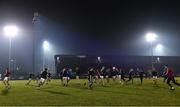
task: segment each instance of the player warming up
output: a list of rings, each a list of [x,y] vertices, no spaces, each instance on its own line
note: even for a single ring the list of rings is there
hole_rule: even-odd
[[[173,83],[179,86],[180,86],[180,84],[176,82],[175,78],[174,77],[174,73],[172,69],[173,68],[171,68],[167,66],[167,70],[165,75],[166,75],[167,79],[167,83],[171,88],[171,90],[173,90],[175,89],[171,84],[170,82],[172,81]]]
[[[10,71],[8,67],[5,71],[4,76],[3,82],[6,88],[6,89],[10,89],[11,85],[10,87],[9,81],[11,72]]]
[[[128,76],[129,74],[129,78],[126,82],[132,81],[132,85],[133,83],[133,74],[134,70],[131,68],[129,71]]]
[[[92,89],[93,81],[94,76],[94,72],[95,72],[93,68],[91,68],[88,72],[88,81],[89,85],[88,83],[89,89]]]
[[[157,86],[157,82],[158,76],[157,78],[158,74],[158,73],[156,69],[154,67],[152,70],[153,81],[153,85],[156,86]]]
[[[29,73],[28,82],[27,81],[26,85],[29,85],[32,80],[32,79],[34,75],[33,73]]]
[[[38,85],[39,87],[43,85],[45,82],[47,78],[47,72],[48,74],[47,70],[49,69],[45,68],[45,70],[41,73],[41,77]]]

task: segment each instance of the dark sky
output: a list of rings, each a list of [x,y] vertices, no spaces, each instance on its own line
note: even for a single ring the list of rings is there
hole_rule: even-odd
[[[144,1],[136,0],[123,0],[115,1],[111,0],[107,1],[77,0],[68,1],[70,0],[34,0],[22,1],[12,0],[10,1],[6,0],[0,2],[1,23],[2,25],[9,21],[14,21],[22,27],[30,32],[32,25],[31,21],[33,16],[33,12],[37,11],[41,14],[40,23],[40,28],[39,32],[46,38],[53,42],[57,49],[64,50],[59,52],[71,54],[80,53],[84,54],[88,53],[93,54],[101,54],[140,55],[146,55],[149,51],[149,44],[143,40],[144,35],[149,31],[154,32],[159,36],[158,42],[160,42],[167,48],[166,51],[167,54],[162,55],[179,55],[180,51],[178,48],[180,37],[179,38],[180,18],[180,9],[178,1],[172,0],[142,0]]]

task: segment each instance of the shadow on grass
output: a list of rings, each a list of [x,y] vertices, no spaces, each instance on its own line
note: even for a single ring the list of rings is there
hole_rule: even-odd
[[[82,83],[84,84],[80,83],[75,83],[77,84],[69,84],[68,87],[69,87],[82,90],[86,90],[87,88],[87,83]]]
[[[120,91],[122,92],[118,91],[119,92],[115,91],[107,90],[96,89],[95,91],[104,92],[116,94],[123,95],[134,95],[143,96],[147,96],[142,94],[137,93],[133,93],[132,91],[132,93],[124,92]]]
[[[60,92],[49,90],[47,90],[39,89],[39,91],[46,92],[53,94],[68,95],[71,95],[66,93]]]
[[[126,89],[136,89],[147,90],[147,91],[151,90],[152,89],[151,88],[158,89],[168,89],[165,87],[160,85],[156,85],[150,84],[148,86],[141,84],[143,85],[139,84],[134,84],[134,87],[129,87]],[[150,89],[147,89],[147,87],[151,87],[150,88]],[[129,84],[129,86],[130,86],[130,85]]]
[[[86,91],[90,90],[94,90],[94,88],[98,87],[111,88],[111,85],[105,85],[103,86],[99,84],[97,85],[98,84],[93,84],[92,89],[89,89],[88,87],[88,83],[84,82],[86,83],[83,83],[71,84],[67,87],[70,87],[75,89],[84,90],[88,90]]]
[[[1,91],[1,95],[6,95],[10,92],[9,91],[8,89],[4,89],[2,90]]]
[[[47,89],[52,89],[52,87],[38,87],[38,85],[36,90],[43,91],[45,92],[49,90],[45,90]]]
[[[38,85],[39,84],[36,85],[31,84],[26,86],[30,86],[37,87]]]

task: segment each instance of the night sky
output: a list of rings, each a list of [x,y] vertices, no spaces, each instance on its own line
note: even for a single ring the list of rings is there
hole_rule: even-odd
[[[179,46],[180,34],[180,9],[178,1],[172,0],[164,0],[160,1],[156,0],[147,0],[141,1],[137,0],[109,1],[103,1],[81,0],[83,1],[75,0],[70,1],[68,0],[33,0],[24,1],[10,0],[5,0],[0,2],[0,25],[2,29],[4,25],[11,23],[16,24],[21,30],[21,37],[14,41],[15,43],[13,51],[15,56],[26,57],[31,56],[32,42],[32,36],[35,35],[37,36],[37,41],[40,45],[43,40],[48,40],[52,45],[54,50],[54,54],[90,54],[99,55],[103,54],[118,55],[149,55],[149,45],[144,39],[145,34],[149,32],[155,32],[158,36],[158,40],[153,44],[161,43],[164,47],[163,53],[154,52],[155,55],[164,56],[179,56],[180,52]],[[5,37],[1,36],[0,48],[4,51],[1,52],[1,57],[7,54],[7,49],[8,45]],[[33,13],[37,11],[41,14],[35,28],[32,23]],[[28,49],[27,53],[24,52]]]

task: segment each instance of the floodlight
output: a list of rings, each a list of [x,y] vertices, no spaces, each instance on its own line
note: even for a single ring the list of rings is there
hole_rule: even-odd
[[[11,37],[13,37],[17,35],[18,29],[16,26],[5,26],[4,28],[4,32],[6,36]]]
[[[45,42],[44,40],[43,45],[44,50],[48,50],[49,48],[49,44],[46,40]]]
[[[152,33],[147,33],[146,37],[145,35],[147,41],[150,42],[152,42],[156,40],[157,36],[156,34]]]

